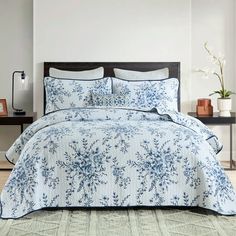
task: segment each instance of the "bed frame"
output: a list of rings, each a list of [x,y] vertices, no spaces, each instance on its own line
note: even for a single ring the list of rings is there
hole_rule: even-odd
[[[114,68],[118,68],[130,70],[143,71],[143,72],[165,68],[167,67],[169,70],[169,77],[177,78],[180,83],[180,62],[44,62],[44,77],[49,76],[49,70],[51,67],[63,70],[78,71],[93,69],[100,67],[104,67],[104,77],[114,77],[113,67]],[[179,86],[178,95],[178,110],[180,111],[181,107],[180,106],[181,103],[180,98],[180,88]],[[46,102],[45,99],[45,89],[44,91],[44,113],[45,111]]]

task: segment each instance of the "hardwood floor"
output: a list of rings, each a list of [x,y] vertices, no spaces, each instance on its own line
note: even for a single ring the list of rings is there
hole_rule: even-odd
[[[0,193],[3,188],[10,174],[10,171],[7,171],[3,170],[5,171],[0,171]]]
[[[4,169],[13,168],[14,165],[10,163],[7,161],[0,161],[0,169]]]
[[[6,182],[8,177],[9,177],[11,171],[9,170],[0,170],[0,193],[1,191],[4,186]],[[14,166],[7,161],[0,161],[0,169],[8,169],[13,167]]]

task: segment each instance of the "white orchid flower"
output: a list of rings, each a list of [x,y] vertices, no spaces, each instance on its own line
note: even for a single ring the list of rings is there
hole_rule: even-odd
[[[204,47],[207,53],[210,60],[213,64],[217,66],[218,70],[211,69],[211,70],[208,68],[201,69],[197,69],[194,71],[203,73],[204,77],[207,78],[211,77],[216,78],[219,80],[221,88],[220,90],[215,91],[211,94],[209,95],[218,94],[219,94],[221,98],[229,98],[232,94],[236,94],[235,93],[229,90],[225,89],[224,72],[224,67],[226,63],[226,61],[224,55],[221,53],[218,54],[218,56],[214,53],[212,49],[209,48],[207,43],[208,42],[204,43]]]

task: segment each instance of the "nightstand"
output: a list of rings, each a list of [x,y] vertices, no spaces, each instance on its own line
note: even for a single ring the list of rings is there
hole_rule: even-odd
[[[23,132],[24,128],[24,124],[30,124],[34,122],[36,118],[37,114],[36,112],[29,112],[24,115],[16,115],[18,116],[11,114],[13,113],[9,113],[8,116],[0,116],[0,125],[19,125],[21,128],[21,133]],[[11,164],[6,161],[1,161],[0,164],[0,170],[12,170]]]
[[[219,113],[214,113],[213,116],[196,116],[198,115],[194,112],[188,112],[188,116],[189,115],[198,119],[203,123],[207,125],[226,125],[230,127],[230,164],[230,168],[226,168],[226,170],[236,170],[236,163],[233,159],[233,124],[236,124],[236,114],[235,112],[231,112],[231,116],[229,117],[221,117],[217,114]]]

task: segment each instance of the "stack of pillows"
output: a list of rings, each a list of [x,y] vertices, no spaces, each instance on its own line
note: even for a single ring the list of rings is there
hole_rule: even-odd
[[[49,71],[50,77],[44,77],[44,83],[46,94],[46,107],[45,112],[46,114],[57,110],[80,107],[96,106],[103,107],[120,107],[139,108],[149,109],[160,106],[164,107],[168,110],[178,111],[178,96],[179,82],[177,78],[169,78],[169,72],[168,68],[145,72],[133,71],[114,68],[115,77],[104,77],[104,67],[98,67],[100,68],[84,71],[71,71],[59,70],[51,67]]]

